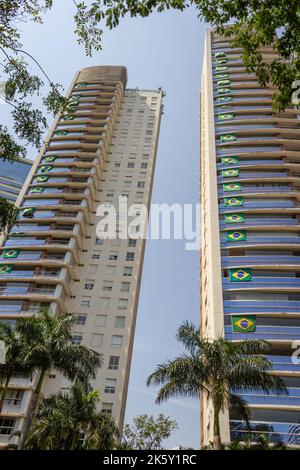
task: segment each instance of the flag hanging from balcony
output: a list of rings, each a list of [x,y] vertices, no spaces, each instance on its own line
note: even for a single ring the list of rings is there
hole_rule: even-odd
[[[233,97],[231,96],[220,96],[219,98],[218,96],[218,101],[222,102],[226,102],[234,100],[233,99]]]
[[[66,120],[73,120],[76,118],[72,115],[66,115],[61,119]]]
[[[221,107],[219,108],[226,109],[232,109],[232,105],[230,104],[224,104],[219,106]]]
[[[234,231],[228,231],[226,234],[226,241],[231,242],[235,242],[246,241],[247,239],[247,234],[246,230],[238,230]]]
[[[76,82],[75,88],[78,88],[85,87],[89,86],[89,83],[83,82],[78,82],[77,84]]]
[[[237,140],[237,135],[235,134],[225,134],[224,136],[224,134],[220,136],[221,143],[222,142],[232,142]]]
[[[235,115],[234,113],[222,113],[224,114],[219,114],[218,117],[219,120],[230,120],[234,119]]]
[[[53,168],[54,167],[49,165],[47,166],[41,166],[39,170],[42,173],[50,172]]]
[[[244,202],[244,198],[241,196],[237,196],[239,197],[224,197],[224,205],[227,206],[242,206]]]
[[[55,131],[54,135],[58,135],[65,136],[69,134],[69,133],[68,131],[58,130],[59,131]]]
[[[239,157],[237,156],[228,156],[226,157],[222,157],[221,159],[221,163],[224,164],[237,164],[239,161]]]
[[[225,192],[236,191],[241,191],[242,189],[242,185],[239,183],[228,183],[223,185],[223,189]]]
[[[230,78],[230,74],[226,73],[224,74],[216,74],[215,77],[217,80],[222,79],[226,79]]]
[[[225,214],[225,222],[228,223],[243,223],[245,221],[245,217],[244,214]]]
[[[20,252],[20,249],[7,249],[3,251],[3,258],[17,258]]]
[[[218,88],[219,86],[223,87],[224,86],[231,85],[231,83],[232,83],[230,79],[220,79],[222,80],[217,80],[217,84]]]
[[[223,51],[218,51],[220,52],[217,52],[213,55],[217,58],[224,57],[226,57],[226,53]]]
[[[231,316],[231,318],[232,328],[233,332],[247,333],[256,331],[256,316],[254,315],[240,316],[233,315],[235,316]]]
[[[14,267],[13,265],[6,265],[0,264],[0,275],[3,275],[8,274],[12,272]]]
[[[220,71],[220,72],[228,70],[228,66],[224,65],[222,66],[216,66],[215,69],[216,71]]]
[[[227,63],[228,61],[229,60],[225,57],[223,58],[217,59],[216,62],[218,65],[222,65]]]
[[[247,282],[252,280],[252,269],[248,268],[242,268],[238,269],[230,269],[230,280],[234,282]]]
[[[30,193],[43,193],[45,189],[44,187],[34,187],[36,188],[32,188],[30,191]]]
[[[29,208],[21,209],[21,215],[24,217],[32,218],[36,209],[35,207],[31,207]]]
[[[50,163],[55,161],[57,157],[56,155],[53,155],[49,156],[45,156],[43,159],[44,162]]]
[[[231,89],[229,88],[217,88],[217,94],[226,94],[231,93]]]
[[[49,176],[43,175],[39,175],[41,176],[37,176],[36,181],[39,182],[47,182],[49,180]]]
[[[223,177],[235,177],[239,176],[239,169],[237,168],[233,168],[235,169],[222,170],[222,172],[221,173]]]

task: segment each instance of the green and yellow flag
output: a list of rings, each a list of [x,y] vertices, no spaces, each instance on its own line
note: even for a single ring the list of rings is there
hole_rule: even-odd
[[[248,268],[241,268],[237,269],[230,269],[230,281],[235,282],[248,282],[252,280],[252,269]]]
[[[13,270],[14,266],[12,265],[6,265],[0,264],[0,275],[10,274]]]
[[[223,187],[224,192],[237,191],[243,190],[242,189],[242,185],[239,183],[226,183],[228,184],[224,184]]]
[[[224,88],[217,88],[217,94],[226,94],[231,93],[231,89],[230,88],[226,88],[222,87]]]
[[[239,169],[237,168],[233,168],[235,169],[222,170],[222,172],[221,173],[223,177],[235,177],[239,176]]]
[[[218,101],[222,102],[226,102],[234,100],[233,99],[233,97],[231,96],[220,96],[219,98],[218,96]]]
[[[222,66],[217,66],[215,67],[215,71],[220,72],[222,72],[228,70],[228,66],[224,65]]]
[[[247,234],[246,230],[238,230],[234,231],[228,231],[226,234],[226,241],[231,242],[235,242],[246,241],[247,239]]]
[[[45,156],[43,159],[44,162],[50,163],[55,161],[57,157],[56,155],[48,155],[50,156]]]
[[[244,200],[245,199],[241,196],[237,196],[239,197],[224,197],[224,205],[227,206],[243,206]]]
[[[226,57],[226,53],[223,51],[218,51],[220,52],[217,52],[213,55],[217,58],[224,57]]]
[[[232,83],[230,79],[220,79],[222,80],[217,80],[217,84],[218,88],[220,85],[221,87],[231,85],[231,83]]]
[[[55,131],[54,135],[65,136],[69,134],[69,133],[68,131],[58,130],[56,131]]]
[[[41,176],[37,176],[36,179],[37,182],[47,182],[49,180],[49,176],[43,175],[39,175]]]
[[[234,119],[235,115],[235,113],[221,113],[223,114],[218,114],[218,119],[221,120],[230,120]]]
[[[226,74],[216,74],[215,77],[217,80],[221,80],[230,78],[230,74],[228,73],[224,73]]]
[[[31,207],[29,208],[21,209],[21,214],[23,217],[27,217],[29,218],[33,217],[34,213],[36,210],[36,208],[35,207]]]
[[[221,159],[221,163],[224,164],[237,164],[239,161],[239,157],[237,156],[228,156],[226,157],[222,157]]]
[[[72,115],[65,115],[62,119],[66,121],[67,119],[67,121],[72,120],[73,120],[76,118]]]
[[[49,166],[44,165],[40,167],[39,171],[42,173],[50,172],[53,168],[53,166],[47,165]]]
[[[219,106],[221,107],[219,108],[226,109],[232,109],[233,106],[230,104],[224,104]]]
[[[89,86],[89,83],[83,82],[78,82],[77,84],[76,82],[75,88],[81,88]]]
[[[45,189],[44,187],[35,187],[31,189],[30,192],[31,193],[43,193]]]
[[[5,259],[12,258],[17,258],[20,252],[20,249],[7,249],[3,251],[3,258],[7,258]]]
[[[226,214],[224,215],[225,219],[225,223],[230,223],[228,224],[237,223],[243,223],[245,220],[245,216],[244,214],[240,214],[236,213],[238,214]]]
[[[225,56],[224,58],[221,58],[216,60],[216,64],[221,65],[225,64],[229,61],[228,60]]]
[[[235,134],[228,134],[224,135],[221,135],[220,138],[221,142],[225,143],[229,142],[233,142],[237,140],[237,135]]]
[[[255,315],[251,315],[243,316],[233,315],[232,317],[231,315],[231,320],[232,328],[233,332],[246,333],[252,332],[256,331],[256,317]]]

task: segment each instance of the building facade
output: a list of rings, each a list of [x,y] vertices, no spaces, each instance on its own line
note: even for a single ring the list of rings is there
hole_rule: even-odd
[[[106,239],[97,236],[97,227],[104,214],[98,208],[116,206],[118,217],[117,232],[123,230],[126,223],[126,208],[118,206],[120,195],[138,215],[141,205],[149,206],[151,195],[160,123],[162,91],[126,89],[127,71],[125,67],[102,66],[83,69],[77,73],[68,92],[69,108],[55,119],[41,152],[34,164],[18,200],[21,211],[20,219],[0,250],[1,275],[0,320],[13,321],[17,318],[31,316],[46,306],[55,315],[76,312],[77,318],[73,333],[73,341],[89,347],[103,354],[104,362],[91,386],[101,391],[101,407],[115,418],[120,428],[123,424],[145,245],[145,240],[133,237]],[[0,421],[0,444],[2,448],[9,444],[20,445],[30,410],[32,390],[38,377],[30,381],[18,375],[11,382]],[[43,396],[68,389],[70,383],[55,371],[51,371],[44,384]],[[15,436],[15,431],[21,431],[21,439]]]
[[[241,396],[250,404],[252,415],[251,432],[235,413],[226,411],[221,418],[221,432],[223,441],[251,439],[255,440],[258,433],[264,433],[272,443],[281,441],[289,445],[300,445],[300,364],[296,357],[292,357],[300,337],[300,120],[300,111],[291,106],[282,113],[272,110],[272,95],[276,90],[271,87],[261,89],[254,74],[245,73],[240,49],[231,48],[230,39],[217,36],[213,31],[207,31],[201,89],[201,329],[203,337],[212,338],[224,337],[231,341],[240,341],[244,339],[266,339],[272,346],[269,356],[275,373],[283,377],[289,392],[288,396],[264,395],[258,389]],[[208,445],[213,439],[213,408],[204,393],[201,400],[201,433],[202,445]],[[264,48],[263,58],[270,61],[275,57],[272,48]]]
[[[5,198],[11,202],[15,202],[17,199],[21,190],[30,170],[32,165],[32,161],[21,158],[12,162],[5,160],[0,160],[0,196]]]

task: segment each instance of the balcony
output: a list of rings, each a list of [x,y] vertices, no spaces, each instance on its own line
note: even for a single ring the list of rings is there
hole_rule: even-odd
[[[265,209],[292,208],[297,207],[294,201],[288,199],[285,201],[278,201],[275,197],[272,201],[270,200],[267,201],[262,198],[260,201],[251,202],[251,199],[248,200],[244,200],[243,205],[238,207],[239,210],[244,208],[247,209],[256,209],[260,208]],[[231,211],[231,212],[235,210],[235,206],[226,206],[220,202],[219,209],[221,213],[227,212]],[[228,193],[227,194],[223,193],[223,197],[231,197],[244,196],[240,190],[239,194],[235,193],[234,194]]]
[[[298,265],[300,268],[300,256],[284,255],[268,255],[270,256],[262,255],[250,256],[244,255],[246,256],[222,256],[222,267],[250,267],[254,266],[275,265],[293,265],[291,266]]]
[[[231,440],[245,441],[249,440],[250,435],[252,441],[256,441],[261,434],[266,435],[270,443],[275,443],[282,442],[291,445],[300,445],[300,427],[299,423],[289,423],[271,422],[267,421],[263,422],[251,422],[251,430],[247,429],[245,422],[230,420],[231,436]],[[258,434],[256,437],[254,433]]]
[[[222,248],[232,248],[241,246],[246,247],[250,245],[279,245],[279,248],[283,244],[293,244],[300,245],[300,237],[285,237],[281,236],[276,238],[276,232],[274,232],[274,236],[267,236],[265,237],[261,236],[247,235],[247,240],[243,241],[226,241],[226,236],[221,235],[221,240]]]
[[[266,300],[262,301],[256,300],[251,300],[251,306],[249,300],[224,300],[224,311],[225,315],[232,314],[240,314],[247,313],[249,314],[258,312],[259,313],[276,313],[280,314],[285,313],[296,313],[298,316],[300,313],[300,301],[290,300],[276,300],[278,301]]]
[[[290,225],[288,226],[300,225],[300,220],[289,218],[280,218],[276,217],[262,218],[263,217],[252,218],[247,216],[243,223],[227,223],[221,219],[219,223],[220,228],[228,228],[228,229],[232,227],[233,231],[237,226],[240,228],[245,229],[249,227],[254,228],[252,227],[259,226],[283,226]]]
[[[234,332],[232,330],[232,325],[225,325],[225,339],[232,341],[239,341],[247,339],[256,340],[267,340],[286,341],[290,342],[293,341],[300,340],[300,327],[273,326],[265,326],[257,325],[255,332],[244,333]]]
[[[252,277],[251,282],[233,282],[228,278],[223,279],[223,286],[224,290],[254,289],[275,289],[279,291],[290,289],[300,290],[300,278],[290,277]]]

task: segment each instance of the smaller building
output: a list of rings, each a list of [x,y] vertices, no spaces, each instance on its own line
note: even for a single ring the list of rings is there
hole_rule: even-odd
[[[32,165],[32,161],[22,158],[14,161],[4,160],[0,160],[0,197],[3,197],[12,202],[15,202],[26,179],[30,170]]]

